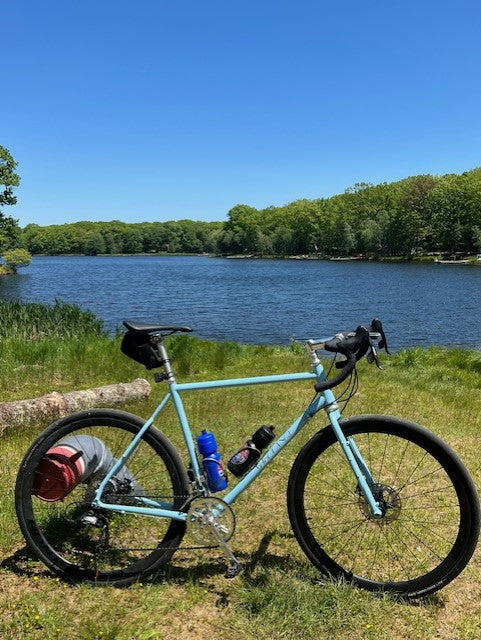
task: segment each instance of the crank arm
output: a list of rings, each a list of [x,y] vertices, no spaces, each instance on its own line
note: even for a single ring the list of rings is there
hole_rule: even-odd
[[[241,563],[237,560],[229,546],[222,537],[217,530],[216,526],[214,522],[210,524],[212,532],[223,552],[226,558],[228,563],[228,567],[225,576],[227,578],[232,578],[236,576],[241,572],[243,568]]]

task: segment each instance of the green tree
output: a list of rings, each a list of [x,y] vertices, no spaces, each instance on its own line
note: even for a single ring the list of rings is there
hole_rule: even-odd
[[[31,262],[31,256],[27,250],[19,248],[9,250],[4,253],[3,258],[9,270],[14,273],[16,272],[18,268],[28,266]]]
[[[5,251],[19,245],[21,240],[21,231],[16,220],[10,217],[4,216],[0,213],[0,256]]]
[[[355,248],[355,239],[353,230],[350,224],[344,220],[341,219],[336,226],[334,232],[334,240],[335,244],[334,249],[337,249],[337,254],[345,256],[351,254]]]
[[[8,216],[0,209],[0,253],[3,257],[9,271],[15,272],[18,267],[30,265],[31,258],[30,254],[24,249],[18,249],[21,239],[21,233],[16,220]],[[17,164],[8,150],[4,147],[0,145],[0,207],[14,205],[17,201],[16,197],[12,190],[19,185],[20,179],[16,171]]]
[[[85,255],[95,255],[99,254],[106,253],[106,244],[104,238],[100,232],[90,234],[86,240],[84,247],[84,251]]]
[[[245,204],[238,204],[229,211],[225,222],[203,222],[190,220],[129,224],[116,220],[109,222],[84,222],[46,227],[27,226],[19,240],[16,221],[4,219],[0,232],[0,250],[23,245],[33,253],[84,253],[193,252],[217,252],[222,254],[295,255],[314,253],[325,256],[359,253],[388,256],[393,255],[409,257],[420,251],[435,251],[480,253],[479,230],[481,226],[481,169],[475,169],[460,175],[450,174],[439,176],[422,175],[387,184],[372,185],[365,183],[356,184],[344,193],[316,200],[301,199],[281,206],[269,206],[260,210]],[[13,184],[4,198],[10,202],[13,197]],[[14,171],[14,163],[10,161],[10,171]]]
[[[17,164],[6,147],[0,146],[0,186],[4,187],[3,191],[0,191],[0,206],[11,205],[16,204],[17,200],[13,193],[13,188],[18,187],[20,180],[19,176],[15,172]]]
[[[477,252],[477,253],[481,253],[481,228],[478,226],[473,226],[472,229],[472,238],[474,246]]]
[[[17,164],[8,150],[4,147],[0,145],[0,251],[4,251],[14,245],[18,240],[19,232],[17,222],[4,214],[1,207],[8,206],[16,204],[17,200],[12,190],[19,185],[20,179],[17,173],[15,172]]]
[[[255,251],[254,246],[257,238],[256,233],[257,219],[256,214],[258,213],[256,209],[244,204],[236,204],[228,213],[228,219],[224,226],[224,237],[221,243],[221,251],[228,253],[245,253],[249,251]]]
[[[359,235],[360,237],[360,250],[363,252],[368,252],[378,254],[381,252],[382,246],[382,228],[376,220],[372,219],[364,221],[360,229]]]

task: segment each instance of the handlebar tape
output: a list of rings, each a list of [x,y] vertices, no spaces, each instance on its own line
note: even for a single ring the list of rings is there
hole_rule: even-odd
[[[335,387],[347,379],[354,369],[357,361],[366,353],[369,347],[369,331],[365,328],[359,325],[354,336],[347,338],[336,338],[325,343],[324,348],[328,351],[342,354],[346,356],[346,360],[338,364],[342,367],[342,371],[332,379],[318,382],[314,385],[317,392],[322,392]]]

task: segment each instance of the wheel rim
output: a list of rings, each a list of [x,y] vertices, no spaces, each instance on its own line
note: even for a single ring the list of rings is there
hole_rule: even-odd
[[[126,573],[139,573],[149,568],[159,555],[159,551],[169,551],[170,531],[175,522],[162,518],[141,517],[133,514],[112,512],[92,508],[90,503],[98,486],[114,462],[74,487],[63,499],[48,502],[33,494],[34,473],[30,473],[24,487],[25,503],[25,521],[29,523],[29,534],[40,552],[51,566],[76,578],[78,573],[85,577],[101,578]],[[182,489],[160,456],[161,448],[155,438],[147,433],[127,465],[138,486],[134,488],[126,482],[116,482],[105,495],[105,501],[139,505],[139,497],[159,501],[167,508],[180,508]],[[73,439],[88,436],[100,440],[111,453],[114,461],[120,456],[138,429],[133,425],[107,425],[82,426],[65,428],[46,440],[42,447],[37,450],[31,461],[31,471],[37,470],[41,460],[45,460],[45,454],[68,437]]]
[[[303,509],[305,522],[318,553],[319,561],[333,573],[341,572],[346,575],[373,585],[404,585],[436,571],[459,543],[463,526],[459,495],[451,479],[439,460],[417,444],[391,433],[363,432],[354,434],[354,440],[372,472],[375,482],[373,489],[381,499],[382,518],[378,519],[372,516],[364,498],[360,493],[340,446],[337,442],[328,447],[312,465],[305,481]]]

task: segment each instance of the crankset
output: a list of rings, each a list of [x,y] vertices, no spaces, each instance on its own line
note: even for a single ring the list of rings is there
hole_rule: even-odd
[[[211,496],[198,496],[191,501],[187,515],[187,529],[197,542],[205,546],[220,546],[228,562],[226,577],[234,577],[241,572],[242,566],[235,557],[227,543],[231,538],[235,530],[235,516],[231,506],[219,498]]]

